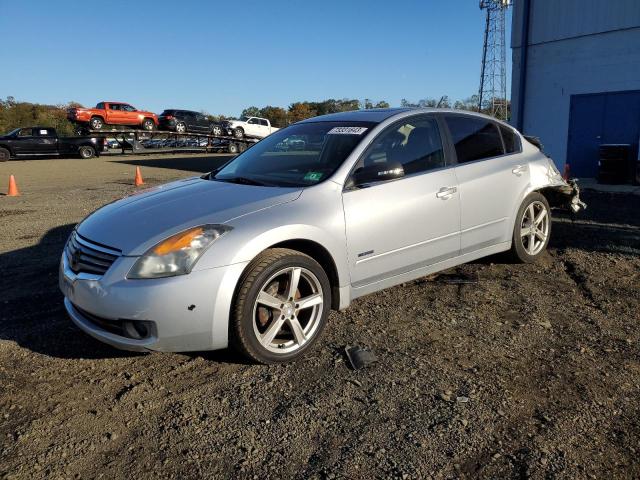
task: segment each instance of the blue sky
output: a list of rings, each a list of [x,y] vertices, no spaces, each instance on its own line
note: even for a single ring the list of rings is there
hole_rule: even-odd
[[[396,107],[404,97],[410,100],[447,95],[452,99],[465,98],[477,92],[481,57],[484,13],[478,8],[478,0],[406,0],[400,3],[387,0],[248,0],[236,1],[156,0],[95,2],[63,0],[0,0],[0,66],[0,97],[13,96],[18,100],[56,104],[73,100],[90,106],[101,100],[121,100],[157,112],[173,107],[236,115],[246,106],[287,106],[294,101],[344,98],[386,100]],[[506,41],[509,48],[510,14]]]

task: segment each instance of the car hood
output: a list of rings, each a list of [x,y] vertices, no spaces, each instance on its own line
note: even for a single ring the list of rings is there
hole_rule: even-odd
[[[133,256],[141,255],[157,243],[174,234],[194,226],[205,224],[224,224],[235,218],[297,199],[303,189],[253,186],[206,180],[196,177],[155,187],[116,201],[101,208],[82,221],[77,228],[79,234],[91,241],[121,250],[124,255]]]

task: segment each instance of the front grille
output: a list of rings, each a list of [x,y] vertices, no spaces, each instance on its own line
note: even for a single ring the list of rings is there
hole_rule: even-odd
[[[65,254],[70,269],[75,273],[85,273],[97,275],[103,275],[121,254],[120,250],[105,246],[91,241],[83,237],[74,231],[71,235],[65,248]]]

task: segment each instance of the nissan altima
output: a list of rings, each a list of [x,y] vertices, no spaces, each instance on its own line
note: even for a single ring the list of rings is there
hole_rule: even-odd
[[[355,298],[498,252],[509,251],[520,262],[533,262],[543,255],[551,234],[551,207],[581,209],[576,185],[565,182],[549,157],[511,126],[484,115],[460,111],[404,108],[345,112],[307,119],[274,133],[217,170],[207,174],[155,187],[106,205],[83,220],[72,232],[61,257],[59,281],[67,311],[75,324],[86,333],[117,348],[140,351],[198,351],[234,347],[254,361],[268,363],[291,361],[307,352],[322,335],[330,310],[346,309]]]

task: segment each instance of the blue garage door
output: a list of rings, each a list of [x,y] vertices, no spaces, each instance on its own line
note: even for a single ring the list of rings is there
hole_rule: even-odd
[[[567,160],[570,165],[572,177],[596,177],[598,168],[599,145],[604,144],[632,144],[632,152],[637,155],[640,135],[640,91],[619,92],[581,95],[572,95],[571,100]]]

